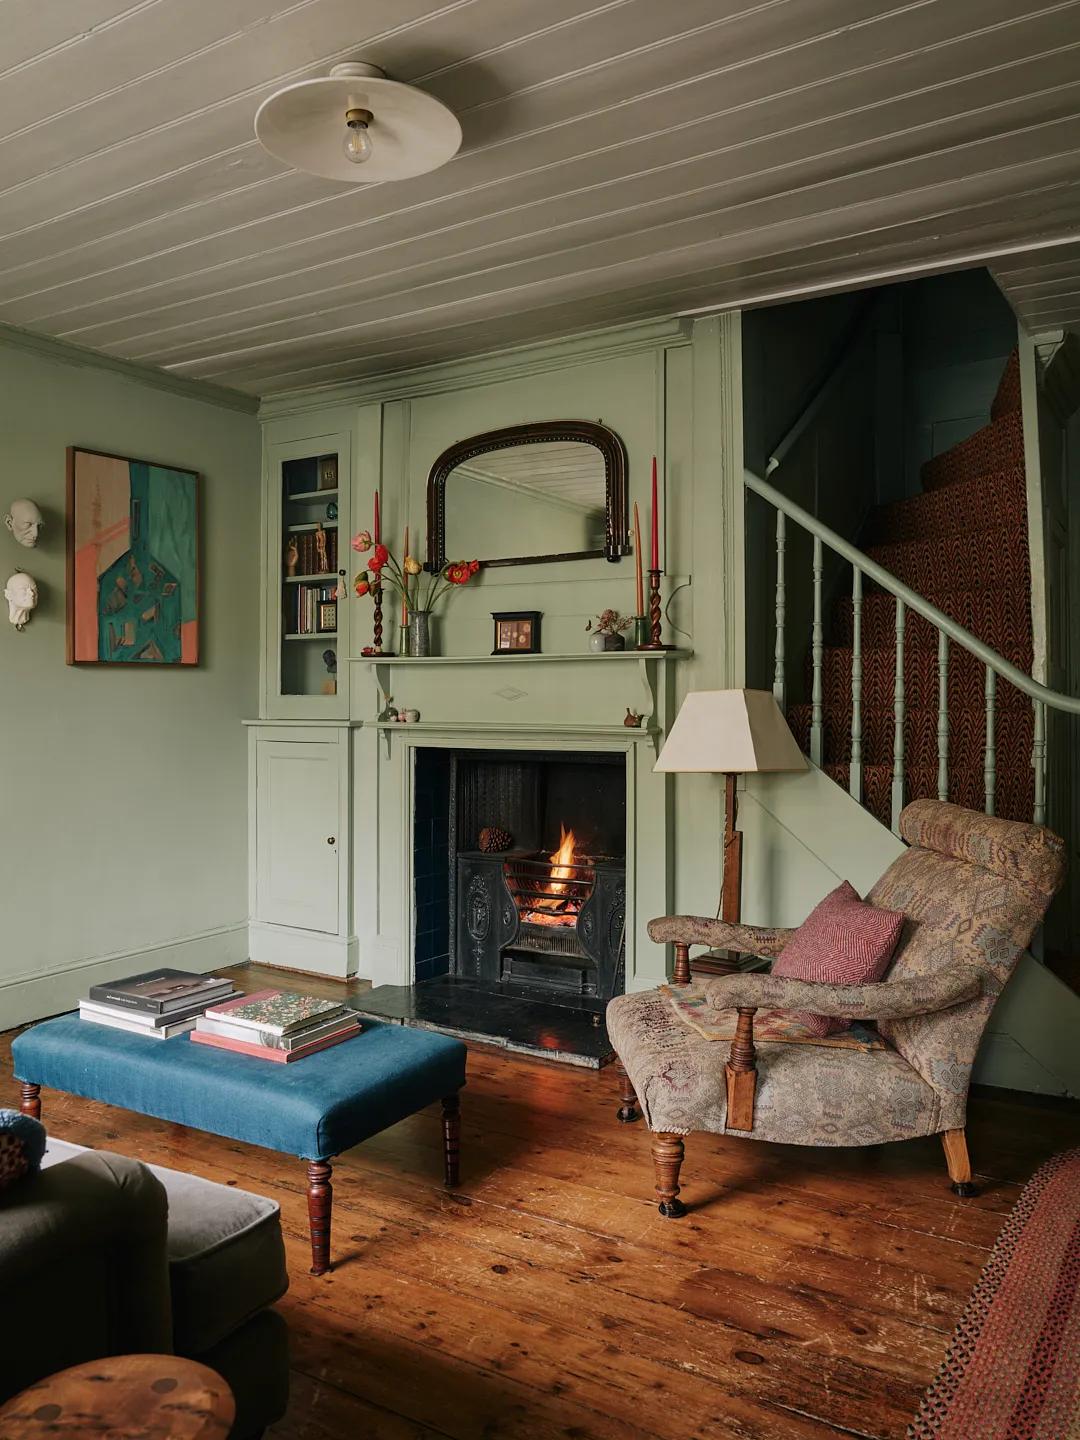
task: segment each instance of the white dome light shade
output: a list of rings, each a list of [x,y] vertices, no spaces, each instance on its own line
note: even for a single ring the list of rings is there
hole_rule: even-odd
[[[463,134],[456,116],[437,99],[414,87],[388,79],[377,67],[364,64],[336,65],[329,76],[289,85],[266,99],[255,114],[255,134],[262,145],[272,155],[299,170],[339,181],[366,183],[398,180],[432,171],[449,161],[459,150]],[[346,117],[348,111],[368,111],[372,115],[366,131],[371,143],[369,156],[360,163],[346,156],[344,142],[349,132]]]

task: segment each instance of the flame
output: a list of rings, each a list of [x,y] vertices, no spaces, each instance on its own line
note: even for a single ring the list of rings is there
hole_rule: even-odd
[[[564,825],[560,824],[560,843],[556,851],[549,856],[551,867],[550,877],[543,887],[546,892],[545,896],[535,898],[525,918],[538,923],[550,924],[573,923],[572,916],[565,920],[541,913],[561,910],[565,903],[564,897],[570,888],[567,882],[574,878],[574,860],[576,849],[576,839],[573,829],[567,831]]]

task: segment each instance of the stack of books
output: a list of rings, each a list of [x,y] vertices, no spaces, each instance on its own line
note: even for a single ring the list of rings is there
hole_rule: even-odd
[[[273,990],[265,990],[222,1001],[214,1001],[198,1018],[191,1036],[192,1041],[278,1063],[289,1063],[339,1043],[359,1033],[361,1025],[355,1012],[335,1001],[314,996]]]
[[[194,1029],[197,1017],[211,1004],[228,1000],[239,993],[229,979],[172,969],[162,969],[90,987],[87,998],[79,1003],[80,1019],[93,1023],[145,1035],[156,1040],[165,1040]]]

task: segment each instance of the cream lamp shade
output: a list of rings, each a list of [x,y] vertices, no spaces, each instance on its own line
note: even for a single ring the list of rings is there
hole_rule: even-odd
[[[659,772],[737,773],[804,770],[807,764],[771,692],[761,690],[733,689],[691,692],[686,696],[653,768]]]

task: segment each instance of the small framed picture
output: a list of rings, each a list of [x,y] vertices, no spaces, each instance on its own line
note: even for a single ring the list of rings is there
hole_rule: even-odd
[[[337,601],[319,602],[317,616],[317,633],[337,632]]]
[[[338,456],[334,454],[319,456],[318,465],[318,486],[319,490],[334,489],[338,486]]]
[[[494,627],[494,646],[492,654],[540,654],[541,612],[525,611],[521,612],[492,612]]]

